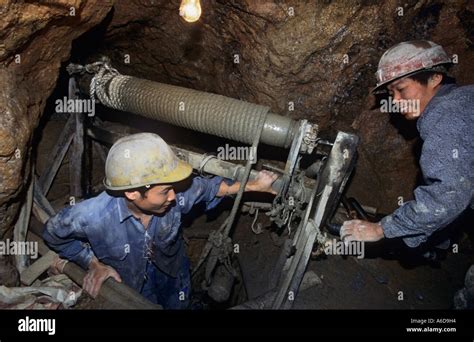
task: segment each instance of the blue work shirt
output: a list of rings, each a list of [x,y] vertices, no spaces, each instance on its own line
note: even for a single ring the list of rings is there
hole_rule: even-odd
[[[151,260],[160,270],[172,277],[176,277],[186,256],[181,227],[181,215],[189,212],[195,203],[206,202],[206,210],[211,209],[223,199],[215,197],[223,180],[221,177],[207,178],[195,177],[189,188],[182,192],[176,194],[175,204],[162,216],[153,215],[146,230],[139,219],[132,215],[126,204],[126,199],[122,197],[113,197],[104,191],[98,196],[64,209],[47,222],[43,235],[45,242],[63,258],[70,260],[87,269],[91,260],[94,255],[102,262],[113,267],[120,275],[123,282],[140,292],[144,283],[147,261]]]
[[[436,231],[447,226],[459,216],[469,205],[473,206],[474,156],[474,85],[459,87],[453,84],[443,85],[428,104],[417,122],[417,128],[423,141],[420,164],[425,184],[416,188],[414,192],[414,200],[406,202],[392,214],[382,219],[381,224],[386,238],[402,237],[405,243],[410,247],[416,247],[425,242]]]

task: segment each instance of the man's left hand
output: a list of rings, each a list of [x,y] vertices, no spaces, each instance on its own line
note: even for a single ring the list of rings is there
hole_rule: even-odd
[[[366,221],[358,220],[351,220],[349,221],[345,221],[341,228],[340,233],[341,240],[345,242],[358,241],[374,242],[381,240],[384,236],[382,226],[378,223],[374,223]]]

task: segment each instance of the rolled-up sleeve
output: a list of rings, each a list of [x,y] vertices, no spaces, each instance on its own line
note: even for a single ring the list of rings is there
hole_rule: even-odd
[[[81,220],[78,213],[75,212],[74,207],[69,207],[64,209],[55,216],[50,219],[47,223],[43,234],[43,238],[49,247],[59,254],[60,257],[76,263],[85,269],[87,269],[94,254],[88,244],[82,241],[87,239],[84,229],[84,224]]]
[[[438,230],[445,227],[457,218],[471,203],[473,196],[473,178],[474,150],[469,131],[472,122],[470,118],[460,122],[449,118],[443,118],[432,130],[424,142],[420,162],[420,166],[423,173],[426,185],[417,187],[414,192],[414,200],[406,202],[392,214],[382,219],[381,223],[386,238],[402,237],[405,243],[410,247],[415,247],[427,241],[428,237]]]

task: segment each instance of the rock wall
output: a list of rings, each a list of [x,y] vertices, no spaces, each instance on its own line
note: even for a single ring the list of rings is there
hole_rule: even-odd
[[[467,1],[304,1],[202,1],[203,15],[198,23],[188,24],[178,17],[179,1],[155,1],[134,0],[117,2],[112,13],[101,29],[104,38],[88,50],[92,37],[97,37],[98,29],[77,43],[77,58],[93,60],[100,54],[111,56],[114,64],[121,72],[162,82],[203,90],[270,106],[273,112],[299,119],[305,118],[317,123],[328,133],[338,130],[357,132],[362,138],[359,163],[349,193],[367,204],[375,206],[384,212],[390,212],[398,205],[399,197],[410,198],[417,179],[416,132],[399,120],[374,110],[370,90],[375,84],[374,74],[380,57],[387,48],[400,41],[415,39],[431,39],[443,45],[450,54],[458,54],[459,65],[453,71],[461,83],[472,83],[473,53],[473,23],[474,3]]]
[[[75,0],[41,1],[6,1],[0,2],[0,185],[0,239],[5,239],[10,236],[21,206],[30,177],[33,135],[42,114],[46,101],[54,88],[61,64],[69,59],[71,42],[83,33],[99,23],[111,9],[112,1],[87,1]],[[9,265],[9,260],[0,256],[0,283],[10,284],[15,282],[14,273]]]
[[[318,123],[326,134],[339,130],[353,131],[361,136],[360,159],[350,189],[350,194],[387,212],[395,208],[399,197],[409,199],[417,177],[416,139],[413,131],[399,130],[401,123],[371,108],[373,104],[369,91],[375,82],[373,76],[379,59],[385,49],[400,41],[414,39],[431,39],[443,45],[449,53],[457,55],[459,63],[453,74],[463,83],[473,83],[473,32],[474,2],[466,0],[440,1],[435,0],[333,1],[294,1],[202,0],[203,16],[196,24],[185,23],[178,16],[179,0],[157,0],[103,1],[68,0],[20,1],[5,0],[0,5],[0,183],[0,239],[8,236],[18,214],[30,170],[33,136],[46,102],[55,86],[61,64],[69,59],[73,42],[72,59],[80,61],[93,60],[102,54],[110,56],[115,66],[123,73],[220,94],[270,106],[273,112],[299,119],[305,118]]]

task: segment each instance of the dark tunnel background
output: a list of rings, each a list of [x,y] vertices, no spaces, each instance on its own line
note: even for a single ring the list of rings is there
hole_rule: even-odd
[[[459,62],[451,72],[461,85],[473,83],[473,49],[474,6],[468,1],[296,1],[292,6],[295,16],[288,16],[289,3],[281,1],[203,1],[203,16],[198,24],[188,25],[177,16],[178,1],[156,1],[134,0],[97,3],[93,0],[82,6],[80,17],[73,20],[65,15],[63,8],[45,8],[46,24],[35,32],[35,23],[30,23],[22,39],[14,40],[0,58],[0,63],[11,66],[15,51],[37,55],[37,60],[12,67],[10,78],[20,79],[14,95],[23,111],[11,110],[26,129],[14,136],[31,159],[16,167],[21,178],[6,178],[6,190],[0,199],[3,236],[8,236],[25,192],[27,164],[33,161],[39,175],[49,166],[44,163],[64,124],[66,116],[54,113],[55,101],[67,95],[68,75],[65,68],[70,62],[83,64],[93,62],[103,55],[110,57],[113,65],[123,74],[214,93],[269,106],[272,112],[296,119],[306,119],[319,125],[321,138],[332,139],[339,130],[355,133],[361,138],[357,166],[346,190],[347,197],[355,197],[364,205],[375,207],[381,213],[391,213],[398,205],[398,198],[409,200],[416,185],[421,182],[418,166],[420,143],[415,127],[397,117],[380,114],[369,91],[375,84],[374,74],[380,57],[387,48],[400,41],[416,39],[430,39],[444,46],[449,54],[458,56]],[[362,260],[346,258],[315,258],[309,266],[321,283],[301,293],[295,304],[296,308],[340,309],[357,308],[449,308],[454,292],[461,287],[466,267],[474,261],[472,238],[465,234],[472,225],[472,215],[466,217],[456,238],[462,248],[459,254],[448,253],[445,261],[433,263],[418,259],[404,252],[403,257],[382,251],[385,245],[379,244],[368,250],[369,258]],[[158,133],[169,143],[203,153],[215,152],[217,147],[235,142],[98,106],[96,115],[109,129],[124,133],[146,131]],[[264,219],[268,234],[255,235],[248,231],[254,217],[241,215],[235,237],[244,247],[240,261],[244,280],[252,279],[245,292],[248,297],[259,296],[270,268],[265,262],[276,255],[281,237],[273,233]],[[208,231],[222,222],[222,213],[230,210],[231,200],[208,217],[197,215],[186,223],[191,241],[188,247],[189,253],[198,255]],[[103,161],[92,151],[88,158],[86,196],[93,196],[102,190]],[[56,208],[66,205],[69,197],[67,157],[48,196]],[[263,145],[259,150],[259,164],[269,163],[284,166],[287,150]],[[407,300],[401,302],[395,299],[400,288],[407,293]],[[0,172],[10,173],[12,166],[0,165]],[[235,54],[239,56],[239,63],[234,63]],[[29,94],[33,85],[35,94]]]

